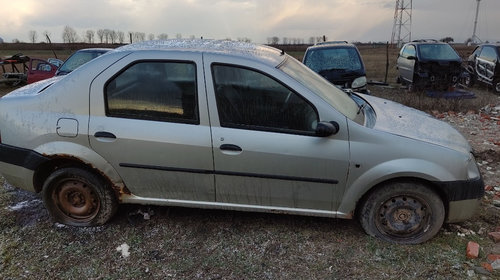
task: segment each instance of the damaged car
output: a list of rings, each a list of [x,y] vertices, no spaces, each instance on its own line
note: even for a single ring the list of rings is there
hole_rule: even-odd
[[[397,81],[403,84],[408,85],[410,90],[422,90],[426,89],[441,90],[446,90],[457,85],[461,78],[463,70],[462,67],[462,59],[458,54],[449,44],[432,40],[418,40],[405,44],[401,49],[397,61],[398,76]]]
[[[358,92],[369,93],[367,87],[366,70],[360,52],[354,44],[350,44],[345,41],[329,41],[325,42],[321,42],[307,48],[303,58],[303,63],[332,83],[344,89],[351,89]]]
[[[500,44],[483,44],[476,47],[473,52],[469,57],[467,61],[467,71],[470,75],[468,79],[466,79],[466,85],[470,87],[477,81],[482,82],[493,87],[493,89],[496,93],[500,93]]]
[[[472,217],[484,193],[484,185],[469,144],[463,136],[449,125],[424,113],[387,100],[359,93],[344,92],[286,53],[271,47],[241,42],[206,40],[169,40],[143,42],[120,47],[90,61],[66,75],[39,82],[13,91],[0,99],[0,172],[9,183],[20,188],[41,194],[45,205],[55,221],[74,226],[102,225],[111,219],[121,203],[128,203],[278,213],[351,219],[357,218],[367,233],[389,242],[411,244],[425,242],[437,234],[444,223],[462,221]]]

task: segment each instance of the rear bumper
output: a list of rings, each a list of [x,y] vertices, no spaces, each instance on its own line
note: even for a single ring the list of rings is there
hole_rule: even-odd
[[[34,187],[33,178],[34,172],[37,167],[48,160],[48,158],[34,151],[4,144],[0,144],[0,172],[11,185],[30,191],[35,191]]]

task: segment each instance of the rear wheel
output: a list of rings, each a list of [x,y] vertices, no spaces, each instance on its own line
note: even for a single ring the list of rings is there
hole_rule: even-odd
[[[416,182],[396,182],[388,184],[376,189],[368,195],[361,206],[359,214],[360,223],[364,229],[368,234],[389,242],[403,244],[418,244],[427,241],[438,233],[444,221],[445,213],[444,205],[438,194],[424,185]]]
[[[99,176],[89,171],[77,168],[62,168],[52,173],[46,181],[43,187],[42,192],[44,203],[46,207],[55,220],[62,223],[75,226],[90,226],[101,225],[108,221],[115,213],[118,205],[117,199],[111,187]]]

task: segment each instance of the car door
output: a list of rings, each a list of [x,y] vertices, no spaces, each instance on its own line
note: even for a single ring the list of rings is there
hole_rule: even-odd
[[[56,71],[57,71],[57,67],[56,66],[51,64],[46,61],[39,59],[31,59],[30,62],[30,69],[28,70],[27,77],[27,83],[29,84],[42,80],[50,78],[54,76]]]
[[[158,52],[150,51],[133,53],[114,64],[94,79],[90,91],[91,106],[90,110],[89,137],[91,147],[109,162],[118,171],[126,186],[134,195],[147,198],[204,201],[215,201],[212,148],[201,59],[201,54],[182,52]]]
[[[212,125],[217,202],[244,205],[251,207],[308,209],[306,211],[330,211],[337,207],[344,190],[348,165],[348,143],[345,119],[339,119],[342,132],[332,137],[321,138],[314,135],[314,129],[319,119],[316,106],[284,83],[266,72],[247,67],[247,63],[236,65],[228,65],[217,62],[216,56],[204,56],[207,79],[207,89]]]
[[[416,53],[415,46],[413,45],[408,45],[404,46],[399,55],[397,61],[398,70],[400,77],[404,80],[408,82],[413,82],[414,70],[416,58]]]

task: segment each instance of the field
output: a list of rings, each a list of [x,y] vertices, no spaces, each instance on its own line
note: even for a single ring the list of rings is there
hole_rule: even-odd
[[[94,228],[78,228],[65,226],[52,222],[39,196],[13,188],[0,177],[0,279],[466,279],[500,279],[500,272],[485,273],[480,268],[488,253],[500,252],[499,248],[486,235],[500,225],[500,209],[491,204],[491,195],[486,197],[477,216],[466,223],[446,225],[434,239],[421,245],[411,246],[390,245],[366,235],[357,221],[283,215],[162,207],[122,205],[114,219],[107,225]],[[421,93],[410,93],[395,83],[395,61],[397,50],[389,49],[388,87],[370,86],[371,92],[375,95],[394,100],[438,115],[459,129],[480,154],[479,160],[486,183],[491,186],[500,186],[500,155],[498,146],[484,146],[486,141],[499,136],[497,123],[482,118],[486,109],[500,105],[500,98],[486,87],[478,86],[471,89],[477,95],[476,99],[451,100],[430,98]],[[368,80],[385,81],[386,47],[361,46],[360,50],[367,68]],[[466,258],[465,250],[468,241],[478,242],[482,247],[479,259],[471,260]],[[51,57],[51,52],[25,50],[24,54],[36,57]],[[13,89],[0,85],[0,97]],[[10,50],[0,50],[0,56],[12,54]],[[300,59],[303,53],[295,50],[292,55]],[[464,56],[472,50],[465,48],[459,52]],[[123,244],[129,246],[129,257],[123,250]],[[72,52],[61,50],[61,57],[67,56]]]

